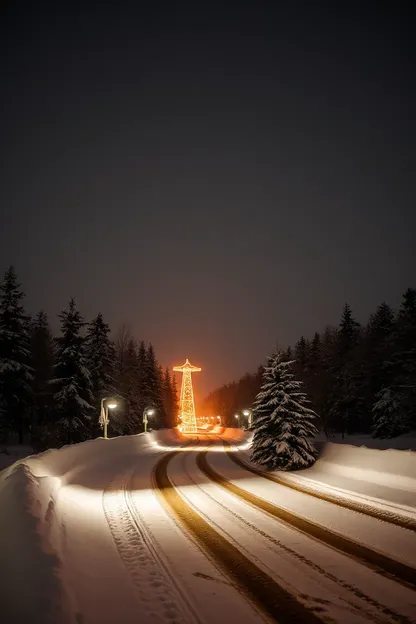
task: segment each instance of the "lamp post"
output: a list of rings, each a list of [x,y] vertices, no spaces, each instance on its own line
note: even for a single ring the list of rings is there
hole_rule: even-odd
[[[108,438],[107,433],[107,428],[109,420],[108,415],[108,409],[115,409],[117,406],[116,400],[105,397],[101,401],[101,407],[100,414],[99,423],[104,430],[103,436],[105,440]]]
[[[219,420],[219,424],[221,427],[221,417],[219,414],[217,417],[218,422]]]
[[[239,419],[240,418],[239,414],[235,414],[235,418],[237,421],[237,425],[239,428],[240,424]]]
[[[252,424],[252,410],[250,409],[244,409],[243,411],[243,415],[247,417],[248,417],[248,428],[250,428]]]
[[[144,409],[143,413],[143,417],[144,431],[146,434],[147,430],[148,420],[148,416],[152,416],[155,412],[155,410],[152,406],[148,406]]]

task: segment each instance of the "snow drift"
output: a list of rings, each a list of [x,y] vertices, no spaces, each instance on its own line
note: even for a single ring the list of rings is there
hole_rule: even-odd
[[[69,486],[87,491],[94,490],[99,498],[114,474],[120,474],[143,461],[144,471],[150,452],[154,457],[173,447],[183,445],[188,439],[176,430],[162,430],[150,433],[105,440],[101,438],[28,457],[19,461],[0,473],[0,529],[2,540],[0,555],[0,621],[5,624],[80,624],[83,620],[66,577],[65,561],[66,520],[58,503]],[[396,494],[396,502],[414,506],[416,490],[416,453],[409,451],[371,449],[344,444],[326,443],[317,462],[311,468],[291,474],[292,478],[320,480],[322,487],[338,486],[351,491],[360,491],[360,486],[379,491],[388,489]],[[252,434],[241,429],[224,429],[219,426],[210,431],[244,450],[249,447]]]
[[[364,497],[376,505],[394,505],[400,514],[400,508],[404,515],[416,513],[416,451],[400,449],[416,449],[416,439],[413,435],[401,436],[396,439],[378,441],[366,436],[350,436],[341,443],[327,441],[320,437],[315,440],[315,444],[319,451],[319,456],[315,464],[308,468],[288,473],[276,471],[280,479],[290,483],[297,483],[312,491],[337,491],[338,498],[349,498]],[[245,444],[238,444],[240,450],[245,451],[249,463],[251,441],[250,433]],[[367,448],[367,443],[372,444],[373,448]],[[381,448],[374,448],[377,444]],[[256,469],[261,469],[256,464]]]
[[[184,440],[176,430],[161,430],[146,435],[142,434],[105,440],[101,438],[27,457],[15,463],[0,473],[0,533],[2,540],[0,555],[0,621],[5,624],[17,624],[33,622],[37,624],[74,624],[81,621],[75,602],[65,578],[61,547],[65,532],[65,519],[61,518],[56,504],[60,489],[64,486],[71,484],[100,488],[109,466],[114,470],[115,464],[130,462],[156,442],[171,446],[183,445]]]
[[[309,472],[325,471],[351,478],[407,491],[416,491],[416,453],[412,451],[392,449],[381,450],[368,448],[363,446],[359,447],[353,445],[326,443],[321,452],[319,459]]]

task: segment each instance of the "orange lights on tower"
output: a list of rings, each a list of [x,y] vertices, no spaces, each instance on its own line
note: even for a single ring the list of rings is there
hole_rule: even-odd
[[[183,430],[186,433],[196,433],[197,431],[195,408],[192,383],[192,372],[201,372],[201,368],[191,365],[187,358],[185,364],[181,366],[174,366],[172,371],[179,371],[183,374],[181,387],[180,402],[180,412],[179,416],[182,422]]]

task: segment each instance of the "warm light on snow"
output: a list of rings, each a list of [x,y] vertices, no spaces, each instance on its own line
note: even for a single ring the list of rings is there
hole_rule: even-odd
[[[207,433],[181,434],[178,428],[105,440],[99,439],[25,458],[0,474],[0,530],[4,538],[0,560],[2,621],[74,624],[81,619],[90,624],[135,623],[154,624],[205,622],[261,624],[265,619],[237,586],[225,575],[170,512],[163,492],[155,488],[155,467],[169,454],[166,473],[185,509],[190,509],[308,609],[323,608],[318,617],[341,624],[414,620],[414,594],[409,587],[295,528],[254,506],[211,479],[199,457],[225,482],[291,513],[412,567],[414,532],[361,513],[360,506],[416,521],[414,501],[416,466],[415,454],[409,451],[383,451],[329,443],[314,466],[306,470],[280,475],[282,482],[276,483],[247,471],[231,459],[239,452],[239,460],[250,464],[251,433],[238,428],[228,429],[218,426]],[[315,496],[321,492],[357,504],[357,512]],[[284,479],[305,489],[300,491],[284,484]],[[13,618],[6,619],[13,608]]]

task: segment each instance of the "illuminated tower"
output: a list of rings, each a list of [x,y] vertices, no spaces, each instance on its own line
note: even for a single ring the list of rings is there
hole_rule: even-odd
[[[183,373],[180,400],[180,413],[179,415],[182,420],[184,432],[191,433],[196,433],[197,431],[192,382],[192,373],[201,371],[201,368],[191,365],[187,358],[185,364],[181,366],[176,366],[172,369],[175,371],[179,371]]]

